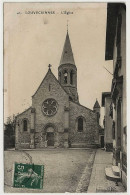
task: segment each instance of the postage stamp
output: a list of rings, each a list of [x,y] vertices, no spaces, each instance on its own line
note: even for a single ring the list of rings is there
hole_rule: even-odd
[[[39,189],[43,189],[43,185],[44,169],[44,165],[25,164],[21,163],[15,163],[14,166],[14,172],[13,183],[13,187],[18,188],[24,188]]]

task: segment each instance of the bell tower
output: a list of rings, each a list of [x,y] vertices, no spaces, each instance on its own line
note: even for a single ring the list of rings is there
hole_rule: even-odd
[[[69,94],[69,98],[70,100],[75,102],[79,102],[78,98],[77,87],[77,70],[74,59],[73,54],[69,37],[68,31],[67,29],[67,33],[65,41],[61,58],[60,63],[58,69],[58,79],[60,83],[64,88],[67,93]]]

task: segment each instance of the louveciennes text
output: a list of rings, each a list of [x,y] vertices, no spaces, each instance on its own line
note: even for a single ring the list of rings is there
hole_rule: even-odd
[[[60,13],[58,13],[54,11],[25,11],[25,14],[58,14]],[[69,14],[73,14],[73,12],[71,11],[61,11],[60,14],[64,14],[69,15]]]

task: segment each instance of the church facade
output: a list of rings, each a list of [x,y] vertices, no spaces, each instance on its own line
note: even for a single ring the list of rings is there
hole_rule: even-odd
[[[60,62],[58,69],[58,80],[54,75],[51,70],[50,64],[48,71],[40,85],[32,97],[32,106],[20,114],[16,118],[15,141],[15,149],[21,149],[55,147],[66,147],[64,148],[73,147],[82,147],[99,146],[99,133],[100,127],[99,123],[100,113],[100,108],[99,104],[97,100],[92,110],[83,106],[79,102],[77,87],[77,68],[74,59],[70,41],[68,31],[66,37],[66,38]]]

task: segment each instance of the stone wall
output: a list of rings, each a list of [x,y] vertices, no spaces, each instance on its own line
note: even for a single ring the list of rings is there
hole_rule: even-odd
[[[71,143],[78,142],[85,142],[89,144],[99,144],[99,131],[100,127],[97,122],[97,117],[96,113],[95,113],[91,110],[85,107],[80,105],[73,102],[70,102],[70,125],[69,136],[69,140]],[[84,119],[85,123],[84,127],[83,132],[78,132],[76,126],[76,119],[80,116],[82,116]]]
[[[31,143],[30,137],[30,133],[31,117],[31,107],[25,111],[17,116],[16,121],[15,139],[15,147],[16,149],[25,148],[30,148],[30,141]],[[23,120],[26,119],[27,119],[28,123],[28,129],[27,131],[23,131]]]

